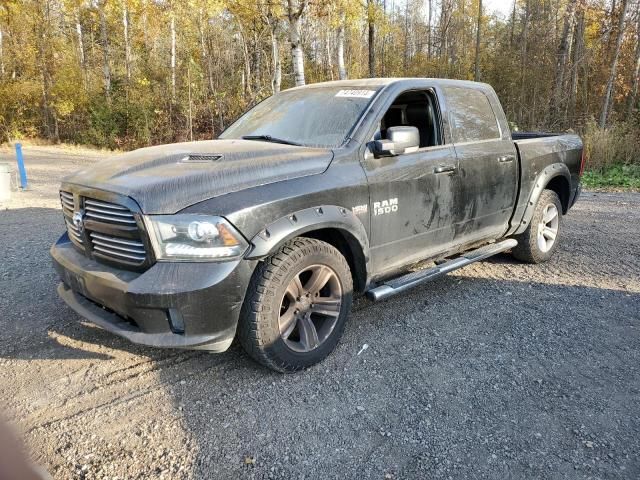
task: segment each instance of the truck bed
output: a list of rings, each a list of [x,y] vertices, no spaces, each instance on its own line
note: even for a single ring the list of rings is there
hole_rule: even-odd
[[[560,168],[559,165],[566,169],[570,178],[569,193],[565,198],[561,198],[565,212],[575,199],[579,182],[582,148],[582,143],[579,136],[572,134],[559,134],[535,132],[512,132],[512,138],[518,151],[520,166],[520,194],[518,198],[513,218],[517,221],[521,219],[527,207],[531,195],[536,185],[539,174],[547,168]]]
[[[515,142],[515,140],[522,140],[540,138],[559,136],[563,134],[556,133],[544,132],[512,132],[512,138]]]

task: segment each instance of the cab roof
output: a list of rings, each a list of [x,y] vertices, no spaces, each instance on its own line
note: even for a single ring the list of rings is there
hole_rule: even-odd
[[[320,82],[292,88],[289,90],[295,90],[312,88],[333,87],[355,88],[358,87],[371,87],[376,89],[394,84],[405,84],[410,87],[417,82],[421,83],[427,81],[434,86],[454,86],[472,88],[482,88],[491,87],[485,83],[462,80],[435,78],[406,77],[404,78],[368,78]]]

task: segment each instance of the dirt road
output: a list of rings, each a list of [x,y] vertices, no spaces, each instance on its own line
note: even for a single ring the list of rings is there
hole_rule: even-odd
[[[222,355],[141,348],[84,323],[54,294],[57,282],[47,251],[64,229],[56,188],[62,175],[101,157],[92,151],[25,147],[31,191],[18,194],[0,210],[0,328],[0,406],[8,417],[21,429],[34,456],[55,478],[175,478],[214,479],[249,478],[636,478],[640,477],[640,194],[585,194],[566,220],[559,254],[545,266],[520,265],[505,255],[470,267],[381,304],[358,300],[340,346],[326,362],[305,372],[284,377],[255,365],[236,345]],[[10,151],[0,151],[0,161],[11,160]],[[370,347],[357,355],[365,343]]]

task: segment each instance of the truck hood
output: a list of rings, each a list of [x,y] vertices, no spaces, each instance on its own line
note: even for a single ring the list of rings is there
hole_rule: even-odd
[[[275,182],[322,173],[328,168],[334,153],[328,149],[311,148],[249,140],[213,140],[209,141],[189,142],[145,148],[108,158],[65,178],[64,182],[121,194],[133,198],[145,214],[168,214],[177,212],[191,205],[220,195]]]

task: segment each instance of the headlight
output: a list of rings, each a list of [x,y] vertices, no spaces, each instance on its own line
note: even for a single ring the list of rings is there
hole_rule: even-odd
[[[151,235],[152,242],[157,260],[194,261],[227,260],[238,257],[246,252],[248,245],[244,238],[239,234],[231,224],[221,217],[184,214],[176,215],[154,215],[146,217]]]

